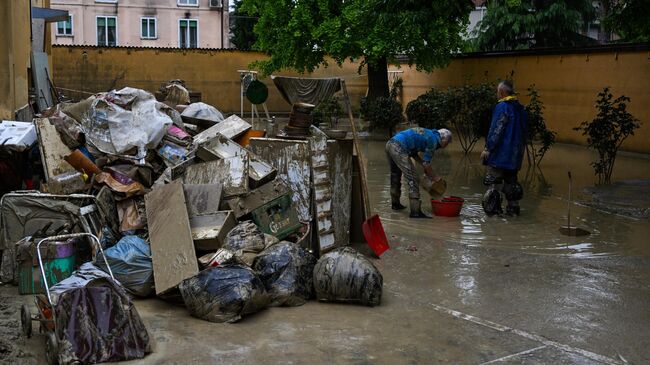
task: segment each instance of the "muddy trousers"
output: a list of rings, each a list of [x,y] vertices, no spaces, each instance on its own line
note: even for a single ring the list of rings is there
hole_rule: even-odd
[[[497,184],[503,184],[501,191],[504,193],[507,201],[507,205],[506,209],[508,213],[512,213],[519,214],[519,200],[521,200],[523,193],[517,177],[518,170],[513,170],[501,169],[490,166],[487,166],[486,173],[483,184],[494,189]]]
[[[387,142],[386,147],[386,152],[390,167],[390,184],[391,204],[399,203],[401,194],[401,180],[403,174],[407,182],[408,187],[411,210],[420,210],[420,198],[419,183],[417,177],[417,173],[414,165],[408,154],[398,142],[392,140]]]

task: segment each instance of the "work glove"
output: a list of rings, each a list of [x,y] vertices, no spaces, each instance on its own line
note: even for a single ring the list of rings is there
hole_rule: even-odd
[[[490,154],[488,150],[484,150],[481,152],[480,159],[484,162],[486,162],[489,157]]]

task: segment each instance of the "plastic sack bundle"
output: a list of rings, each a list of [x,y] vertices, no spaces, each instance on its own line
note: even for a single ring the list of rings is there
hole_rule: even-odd
[[[335,250],[324,255],[319,259],[314,269],[313,277],[317,300],[357,303],[370,306],[380,305],[383,281],[382,275],[370,260],[352,248],[346,247]]]
[[[313,271],[317,260],[312,254],[294,243],[283,241],[268,248],[261,252],[255,259],[252,267],[258,274],[271,298],[271,306],[300,306],[313,296]]]
[[[138,296],[145,297],[152,294],[154,287],[153,269],[151,257],[151,252],[149,244],[138,236],[124,236],[116,245],[104,251],[108,262],[115,278],[131,293]],[[104,261],[99,252],[94,263],[105,271],[107,271]]]
[[[251,221],[244,221],[236,226],[227,234],[224,245],[221,247],[233,252],[238,260],[240,260],[250,266],[257,254],[266,248],[266,238],[263,232]]]
[[[153,95],[143,90],[128,87],[117,91],[113,91],[100,96],[93,100],[89,111],[82,123],[84,132],[88,141],[103,153],[115,155],[122,155],[134,147],[138,148],[138,158],[144,158],[147,149],[153,149],[159,144],[173,120],[162,110],[168,107],[156,101]]]
[[[241,265],[232,266],[222,266],[209,268],[200,272],[194,277],[184,280],[179,286],[184,303],[193,316],[212,322],[236,322],[244,315],[255,313],[267,306],[270,300],[262,282],[249,267]]]
[[[194,118],[199,119],[212,121],[216,123],[220,122],[224,120],[222,113],[218,111],[215,107],[201,102],[196,102],[198,103],[193,103],[186,107],[181,114],[182,116]]]

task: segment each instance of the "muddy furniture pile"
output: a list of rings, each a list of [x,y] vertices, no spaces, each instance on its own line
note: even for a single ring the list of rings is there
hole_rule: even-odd
[[[21,294],[49,295],[43,279],[51,286],[93,282],[87,273],[108,272],[115,303],[135,297],[157,296],[163,300],[182,301],[193,316],[213,322],[231,322],[269,306],[298,306],[311,299],[379,305],[383,278],[371,261],[348,246],[353,235],[360,236],[361,211],[352,140],[332,139],[312,125],[302,134],[276,138],[250,137],[262,134],[236,115],[225,118],[215,107],[202,103],[192,103],[176,85],[168,90],[179,101],[163,103],[146,91],[130,88],[98,94],[78,103],[57,105],[33,121],[45,177],[40,191],[17,191],[5,195],[0,203],[1,251],[0,281],[20,284]],[[39,238],[84,232],[96,236],[103,250],[96,250],[83,239],[53,241],[41,248],[40,260],[35,245]],[[63,362],[92,362],[109,360],[87,354],[82,358],[60,355],[54,359]],[[131,351],[126,358],[112,357],[111,362],[145,355],[149,344],[137,343],[144,351]],[[64,330],[56,330],[59,342],[68,338]],[[137,315],[134,306],[129,318]],[[93,308],[100,312],[111,308]]]

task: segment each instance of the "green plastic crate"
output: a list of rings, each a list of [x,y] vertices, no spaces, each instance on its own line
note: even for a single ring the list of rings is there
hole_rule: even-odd
[[[281,240],[302,227],[297,215],[296,211],[293,207],[290,195],[285,194],[251,211],[251,215],[254,222],[263,232],[272,235]]]

